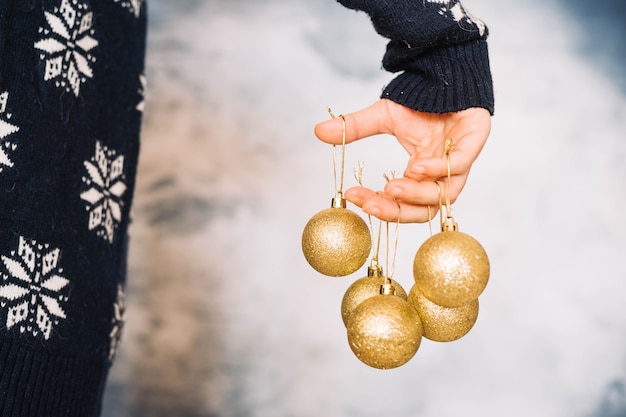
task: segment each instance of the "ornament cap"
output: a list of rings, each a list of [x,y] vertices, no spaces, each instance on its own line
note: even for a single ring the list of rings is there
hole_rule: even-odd
[[[367,276],[370,277],[378,277],[382,276],[382,266],[373,263],[373,264],[368,267],[368,272]]]
[[[455,220],[451,217],[447,217],[445,221],[442,225],[442,231],[458,231],[458,223],[454,221]]]
[[[332,199],[331,204],[331,208],[346,208],[347,206],[346,201],[347,200],[340,195],[342,194],[338,194],[337,196]]]
[[[380,292],[381,295],[395,295],[396,291],[394,286],[389,282],[384,283],[386,284],[381,285]]]

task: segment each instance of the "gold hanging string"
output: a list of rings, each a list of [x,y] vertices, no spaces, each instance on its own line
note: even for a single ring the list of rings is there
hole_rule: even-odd
[[[390,271],[389,268],[389,222],[385,222],[386,234],[385,263],[385,271]],[[383,284],[391,284],[391,278],[389,274],[384,274],[384,280]]]
[[[382,221],[379,225],[377,239],[374,239],[374,232],[372,220],[372,216],[369,214],[367,214],[368,221],[370,232],[371,240],[377,242],[375,246],[372,246],[372,260],[374,264],[378,263],[380,244],[381,235]],[[358,167],[355,167],[353,171],[356,180],[358,184],[362,187],[364,187],[363,180],[363,174],[364,164],[363,160],[358,162]]]
[[[401,212],[401,206],[399,202],[394,199],[398,207],[398,213],[395,230],[394,249],[392,264],[392,268],[389,275],[390,282],[395,273],[396,266],[397,254],[399,239],[399,231]]]
[[[438,189],[438,202],[439,212],[440,228],[442,228],[444,223],[443,216],[443,200],[441,187],[438,181],[434,181]]]
[[[382,220],[379,219],[379,223],[374,252],[372,260],[377,264],[378,264],[381,241],[382,227]],[[370,218],[370,226],[371,224],[371,217],[372,216],[368,215],[368,218]],[[377,193],[380,197],[380,193],[377,192]],[[372,228],[372,232],[373,234],[373,230]],[[374,240],[373,237],[372,240]]]
[[[432,227],[432,217],[431,206],[429,205],[427,205],[428,213],[428,218],[429,232],[431,237],[433,236]]]
[[[455,145],[451,139],[446,139],[444,147],[444,154],[446,158],[447,171],[447,175],[446,182],[447,180],[446,193],[446,216],[447,218],[451,217],[450,191],[451,181],[451,171],[450,152],[451,148]]]
[[[398,244],[399,240],[399,229],[401,213],[401,205],[394,197],[393,201],[397,203],[398,209],[398,213],[396,223],[394,243],[394,250],[391,268],[391,271],[388,267],[389,257],[389,222],[386,222],[386,270],[390,272],[385,276],[387,277],[385,281],[386,284],[391,284],[391,281],[395,272],[397,255]],[[395,171],[391,171],[391,178],[384,172],[383,176],[388,183],[392,179],[396,178],[397,174]]]
[[[435,185],[437,186],[438,192],[438,205],[440,221],[440,228],[444,227],[443,226],[443,218],[442,213],[443,209],[442,204],[442,195],[441,188],[438,182],[439,181],[434,181]],[[428,210],[428,219],[430,236],[432,237],[433,236],[432,225],[432,218],[433,218],[430,205],[427,206]]]
[[[339,182],[339,186],[337,186],[337,164],[336,149],[336,145],[333,145],[333,160],[335,191],[337,198],[342,198],[343,190],[344,169],[345,165],[345,156],[346,134],[346,121],[344,115],[338,115],[342,120],[342,140],[341,163],[341,170]],[[335,117],[330,107],[329,106],[327,110],[329,114],[333,120]]]
[[[382,221],[379,220],[379,224],[376,242],[376,252],[373,259],[378,263],[381,240],[382,222]]]

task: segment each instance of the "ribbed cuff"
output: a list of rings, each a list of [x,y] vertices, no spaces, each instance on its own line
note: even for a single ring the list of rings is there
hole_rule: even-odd
[[[34,350],[8,341],[0,341],[0,417],[97,417],[100,412],[102,395],[108,371],[107,359],[87,359],[53,355],[43,351]]]
[[[454,112],[473,107],[486,108],[493,116],[494,110],[494,103],[493,86],[488,56],[487,41],[480,40],[464,44],[438,49],[432,52],[419,55],[405,67],[405,71],[386,86],[381,96],[413,109],[425,112],[438,113]]]

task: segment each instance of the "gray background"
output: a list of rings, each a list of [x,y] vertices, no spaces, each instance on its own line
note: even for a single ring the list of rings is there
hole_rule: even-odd
[[[379,69],[385,41],[375,34],[366,16],[346,9],[331,0],[149,0],[150,21],[145,121],[131,236],[127,323],[121,348],[104,399],[103,416],[250,417],[461,417],[592,417],[626,417],[626,265],[626,222],[623,210],[626,205],[626,3],[620,1],[465,0],[465,6],[488,24],[496,100],[492,134],[453,213],[462,230],[480,240],[491,257],[491,281],[480,299],[481,312],[476,326],[463,340],[445,344],[424,340],[416,356],[402,368],[382,372],[365,366],[350,352],[339,310],[344,291],[364,270],[345,278],[322,277],[307,265],[300,251],[300,233],[310,217],[328,205],[333,193],[331,148],[314,139],[313,124],[327,118],[326,107],[343,114],[371,104],[392,76]],[[381,136],[348,147],[346,185],[355,185],[349,171],[361,160],[365,162],[364,182],[375,189],[383,186],[382,172],[402,171],[407,158],[392,138]],[[428,225],[402,225],[394,278],[410,290],[413,254],[428,235]]]

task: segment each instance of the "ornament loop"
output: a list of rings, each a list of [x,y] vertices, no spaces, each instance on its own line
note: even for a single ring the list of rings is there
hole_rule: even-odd
[[[386,224],[386,260],[387,264],[386,267],[387,271],[390,271],[389,275],[386,278],[386,283],[390,284],[392,279],[395,272],[395,268],[397,253],[399,237],[399,229],[401,214],[401,205],[394,197],[393,201],[397,204],[398,208],[398,212],[397,216],[395,234],[394,247],[394,251],[391,269],[390,270],[388,265],[389,257],[389,222],[385,222]],[[396,171],[391,171],[390,176],[383,172],[384,179],[388,182],[392,179],[395,179],[397,175]],[[380,191],[376,193],[381,197]]]
[[[394,200],[398,207],[398,214],[396,222],[394,242],[394,249],[392,261],[391,265],[391,269],[387,268],[388,271],[390,271],[387,279],[387,283],[391,283],[392,278],[395,273],[397,254],[399,239],[399,231],[401,211],[401,205],[395,198]],[[387,263],[389,259],[389,222],[386,222],[386,247],[387,251],[386,256]]]
[[[442,192],[441,187],[438,181],[434,181],[435,185],[437,186],[438,192],[438,200],[439,218],[439,222],[440,228],[443,232],[443,223],[444,225],[443,217],[443,211]],[[431,207],[432,206],[428,205],[428,216],[430,236],[434,235],[433,234],[432,229],[432,224]]]
[[[334,179],[335,186],[336,198],[342,198],[344,174],[345,160],[346,134],[346,118],[342,115],[338,115],[342,120],[342,139],[341,162],[341,166],[339,182],[339,186],[337,186],[337,166],[336,145],[333,145],[333,157]],[[335,117],[330,107],[327,110],[330,116],[334,119]]]
[[[358,184],[362,187],[364,187],[363,182],[363,174],[364,164],[363,160],[358,162],[358,167],[355,167],[353,171],[356,180]],[[377,241],[376,247],[372,246],[372,252],[373,262],[377,262],[379,253],[380,244],[380,240],[381,226],[379,225]],[[371,240],[374,241],[374,231],[372,221],[372,216],[369,214],[367,214]],[[381,194],[377,193],[379,196]]]
[[[446,182],[446,190],[445,194],[446,202],[446,219],[452,219],[451,212],[450,194],[451,178],[451,172],[450,151],[454,144],[452,139],[446,139],[444,147],[444,155],[446,158],[447,173]]]

